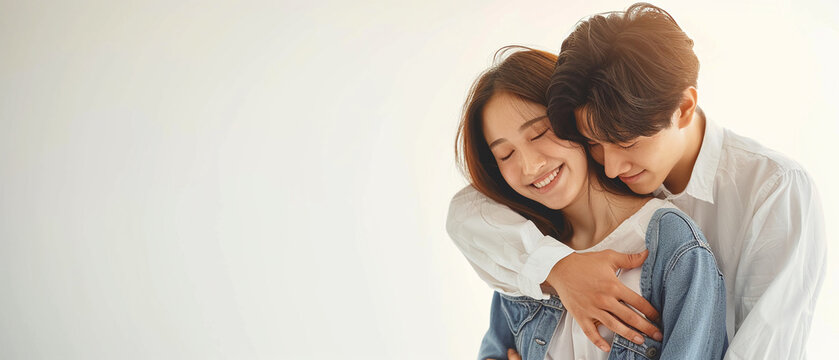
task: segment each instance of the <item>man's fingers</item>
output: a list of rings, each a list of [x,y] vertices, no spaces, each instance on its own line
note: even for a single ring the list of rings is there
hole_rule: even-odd
[[[623,303],[617,302],[610,312],[620,319],[625,324],[637,330],[642,332],[648,336],[661,342],[662,336],[661,332],[652,324]],[[629,337],[623,336],[629,339],[634,339]]]
[[[571,316],[577,321],[590,341],[604,351],[609,351],[610,347],[597,330],[595,325],[597,321],[616,333],[640,345],[644,340],[640,333],[628,326],[636,326],[646,334],[655,339],[659,331],[643,317],[658,319],[658,313],[648,302],[621,283],[615,275],[617,268],[630,269],[642,266],[650,251],[633,254],[622,254],[610,249],[597,252],[569,255],[555,265],[546,281],[554,288]],[[644,316],[635,313],[627,304],[637,308]],[[572,274],[588,274],[585,278]]]
[[[602,320],[602,324],[617,334],[637,344],[642,344],[644,340],[640,333],[633,330],[624,324],[616,318],[610,314],[609,314]]]
[[[649,253],[648,249],[643,251],[643,252],[632,254],[614,253],[616,254],[613,258],[613,265],[617,268],[631,269],[633,268],[640,267],[644,263]]]
[[[594,319],[590,319],[584,323],[578,321],[578,323],[581,327],[584,333],[592,343],[596,345],[599,349],[605,352],[609,352],[610,350],[609,344],[604,340],[597,329]]]
[[[633,307],[639,311],[652,321],[658,322],[659,318],[659,313],[648,301],[639,294],[627,288],[623,292],[620,299],[625,303]],[[634,326],[630,321],[622,316],[618,316],[625,322]],[[643,332],[652,337],[653,336],[645,331]],[[639,328],[639,330],[643,330]]]

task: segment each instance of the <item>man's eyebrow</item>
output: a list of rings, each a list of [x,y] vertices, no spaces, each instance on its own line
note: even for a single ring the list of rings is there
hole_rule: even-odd
[[[548,117],[546,116],[548,115],[542,115],[527,121],[520,126],[518,131],[521,132],[525,130],[529,127],[538,122]],[[490,149],[497,145],[498,145],[506,141],[507,140],[503,138],[499,138],[488,145]]]

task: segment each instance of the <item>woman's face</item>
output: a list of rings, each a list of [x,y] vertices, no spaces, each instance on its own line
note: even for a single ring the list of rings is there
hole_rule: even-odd
[[[579,144],[557,138],[550,127],[545,106],[523,100],[511,94],[502,92],[493,95],[486,105],[483,114],[483,130],[485,138],[496,160],[502,175],[507,183],[517,192],[552,209],[563,209],[579,197],[588,180],[587,160],[584,150]]]

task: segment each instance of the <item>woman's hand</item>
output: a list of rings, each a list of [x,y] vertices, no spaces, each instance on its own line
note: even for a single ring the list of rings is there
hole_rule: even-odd
[[[615,275],[619,268],[629,269],[641,266],[648,255],[648,251],[636,254],[622,254],[609,249],[597,252],[574,253],[562,259],[553,267],[546,280],[556,291],[566,309],[582,328],[587,337],[599,348],[605,352],[611,351],[609,345],[601,336],[597,329],[597,324],[602,324],[614,332],[638,344],[643,343],[643,338],[635,329],[639,330],[656,340],[661,341],[663,335],[655,326],[626,305],[630,305],[641,312],[649,319],[657,321],[659,315],[649,302],[620,282]]]
[[[510,348],[507,353],[508,359],[509,360],[522,360],[521,356],[517,353],[515,349]],[[497,360],[495,359],[491,359],[489,358],[485,360]]]

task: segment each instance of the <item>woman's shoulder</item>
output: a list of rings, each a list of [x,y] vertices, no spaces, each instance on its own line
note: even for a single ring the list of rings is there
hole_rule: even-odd
[[[698,238],[701,237],[701,231],[693,219],[688,215],[675,206],[662,206],[651,211],[647,224],[647,231],[648,237],[651,232],[657,231],[660,232],[665,231],[670,232],[677,231],[675,232],[689,231],[690,234]]]
[[[701,230],[691,217],[690,217],[675,206],[663,206],[653,210],[649,219],[645,238],[649,250],[657,249],[660,255],[677,252],[685,249],[689,247],[701,248],[710,252],[710,247]]]
[[[652,198],[640,208],[633,217],[635,217],[642,233],[646,233],[650,225],[655,217],[660,217],[665,212],[672,209],[676,211],[681,212],[676,205],[671,202],[670,201],[656,198]]]

